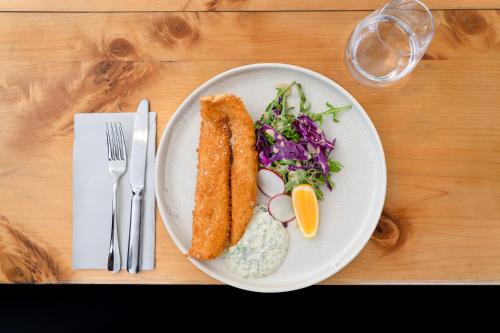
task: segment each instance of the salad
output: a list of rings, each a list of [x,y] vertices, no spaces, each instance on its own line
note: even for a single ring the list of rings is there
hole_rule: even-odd
[[[294,82],[286,86],[278,87],[276,97],[270,102],[265,111],[255,123],[256,137],[256,143],[258,155],[259,167],[269,169],[280,175],[285,183],[285,193],[289,194],[295,186],[302,184],[308,184],[312,186],[318,198],[322,201],[323,195],[320,186],[325,184],[330,191],[334,188],[332,174],[338,172],[342,169],[341,163],[331,157],[335,147],[335,139],[329,141],[321,128],[324,120],[331,117],[334,122],[338,122],[338,113],[345,110],[351,109],[352,105],[336,107],[327,101],[325,111],[317,113],[311,111],[311,105],[307,100],[300,83]],[[298,111],[292,106],[287,106],[287,100],[295,87],[301,102]]]

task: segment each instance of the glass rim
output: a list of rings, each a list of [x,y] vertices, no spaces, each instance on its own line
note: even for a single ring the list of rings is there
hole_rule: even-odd
[[[418,4],[423,7],[423,8],[429,17],[430,17],[431,29],[429,34],[425,40],[424,44],[421,48],[426,49],[429,45],[433,38],[435,31],[435,25],[434,18],[432,14],[432,12],[429,7],[419,0],[410,0],[410,1]],[[392,3],[399,0],[391,0],[385,4],[380,8],[379,13],[381,13]]]

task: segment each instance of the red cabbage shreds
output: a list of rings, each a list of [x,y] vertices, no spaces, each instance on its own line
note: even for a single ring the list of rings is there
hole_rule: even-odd
[[[259,122],[256,123],[260,126],[256,130],[256,146],[258,153],[259,162],[263,165],[267,167],[272,163],[269,159],[271,155],[270,152],[270,148],[271,148],[265,136],[264,131],[265,131],[262,127],[263,124]]]
[[[262,127],[262,123],[260,123],[259,121],[257,122],[258,126],[256,129],[256,146],[259,152],[262,148],[268,146],[267,141],[266,137],[265,139],[264,131]]]
[[[320,150],[320,152],[314,157],[315,161],[320,168],[322,173],[323,173],[324,179],[327,186],[330,191],[332,190],[332,187],[329,180],[329,176],[330,170],[327,157],[326,156],[322,150]]]
[[[272,109],[273,113],[275,116],[279,116],[281,114],[282,108],[281,104],[283,99],[283,96],[280,96],[277,101],[277,103]]]
[[[267,141],[265,137],[261,128],[257,128],[259,129],[256,129],[256,147],[258,152],[264,151],[267,146],[268,146]]]
[[[316,169],[316,166],[312,165],[288,165],[287,167],[289,171],[306,170]]]
[[[272,137],[276,140],[278,140],[281,135],[272,127],[266,124],[264,124],[260,122],[260,129],[263,134],[267,134]]]
[[[258,155],[259,159],[259,163],[260,163],[266,167],[269,167],[272,163],[272,161],[270,160],[265,152],[261,151]]]
[[[284,159],[300,160],[304,161],[310,159],[311,155],[308,151],[306,145],[302,143],[298,143],[288,140],[282,135],[270,126],[265,124],[261,124],[261,130],[265,133],[274,138],[275,142],[270,148],[268,156],[271,163],[277,161]]]
[[[296,160],[305,161],[311,159],[311,154],[308,153],[307,149],[304,145],[290,141],[285,139],[281,136],[282,139],[277,140],[275,144],[271,148],[271,153],[272,155],[269,161],[273,162],[278,161],[284,159]]]
[[[336,139],[335,137],[331,142],[333,146],[333,148],[329,151],[327,151],[327,157],[329,156],[331,152],[335,149]]]
[[[312,154],[316,167],[320,170],[324,177],[327,187],[332,191],[332,187],[329,180],[330,169],[328,163],[328,156],[333,150],[335,146],[335,140],[329,142],[324,133],[311,118],[306,115],[301,115],[294,121],[293,125],[301,138],[299,141],[307,144],[308,149]]]
[[[300,115],[294,120],[293,125],[295,129],[299,134],[301,138],[300,142],[306,143],[313,146],[317,152],[318,148],[325,149],[325,155],[329,155],[334,148],[334,142],[328,140],[324,134],[324,133],[316,124],[312,119],[305,115]]]

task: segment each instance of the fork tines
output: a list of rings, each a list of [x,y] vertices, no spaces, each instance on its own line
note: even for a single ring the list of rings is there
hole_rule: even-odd
[[[111,161],[126,160],[127,156],[126,155],[126,151],[124,137],[122,127],[120,122],[109,122],[111,123],[106,122],[106,135],[108,151],[108,160]]]

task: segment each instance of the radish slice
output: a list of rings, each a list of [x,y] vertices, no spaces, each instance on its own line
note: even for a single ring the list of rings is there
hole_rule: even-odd
[[[283,223],[289,222],[295,218],[291,196],[283,194],[275,195],[269,202],[268,207],[268,212],[274,219]]]
[[[259,190],[258,192],[257,190],[256,201],[256,205],[263,205],[267,207],[269,202],[270,198],[265,195]]]
[[[282,177],[273,171],[265,168],[258,170],[257,179],[257,185],[260,191],[266,196],[271,198],[285,192],[285,185]]]

